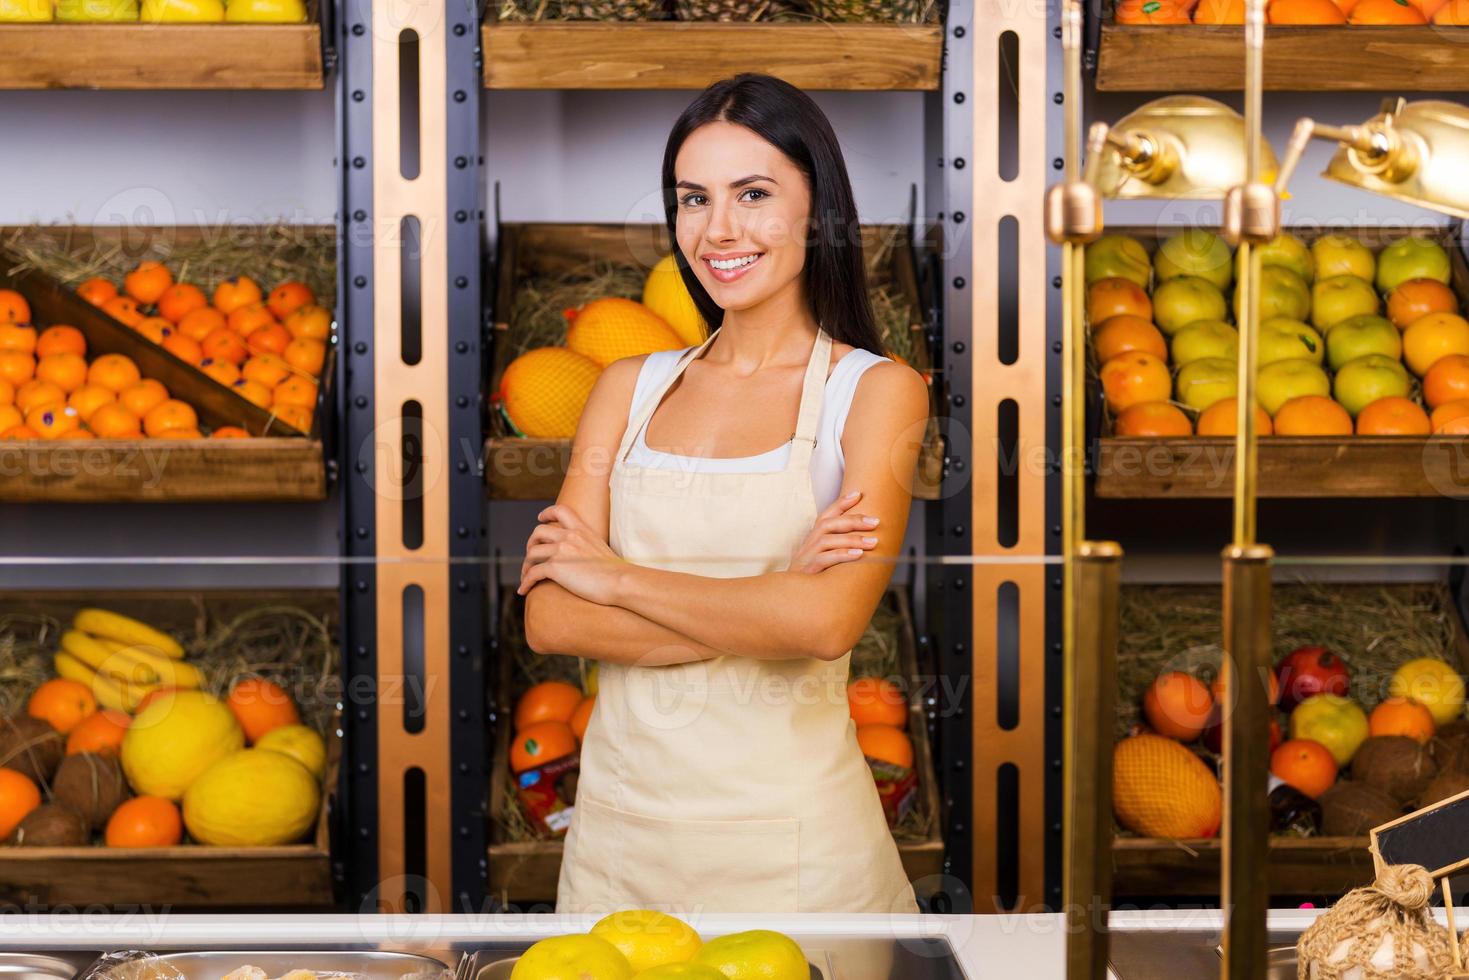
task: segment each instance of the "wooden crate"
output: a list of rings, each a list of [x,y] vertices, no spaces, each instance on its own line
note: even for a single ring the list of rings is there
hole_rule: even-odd
[[[324,499],[326,493],[325,432],[331,424],[331,393],[336,361],[336,340],[329,341],[311,432],[303,434],[113,318],[39,270],[14,271],[21,259],[0,249],[0,288],[14,289],[26,297],[38,327],[61,323],[74,325],[87,337],[88,357],[116,352],[132,358],[144,376],[162,381],[172,395],[193,405],[202,423],[210,427],[233,425],[245,428],[255,438],[236,440],[166,440],[0,441],[0,502],[197,501],[303,501]],[[79,227],[67,230],[73,237],[141,247],[163,232],[179,243],[197,241],[204,231],[198,228]]]
[[[648,266],[669,251],[667,229],[664,225],[568,224],[501,224],[495,286],[495,316],[490,391],[498,390],[504,370],[513,358],[509,341],[515,326],[509,322],[518,283],[528,276],[563,273],[582,267],[589,258]],[[914,248],[906,226],[874,226],[862,226],[865,249],[892,243],[886,283],[906,297],[910,311],[910,329],[915,357],[912,367],[929,378],[930,416],[915,475],[914,496],[919,499],[938,499],[943,465],[943,448],[938,419],[943,415],[940,397],[943,387],[938,368],[931,363],[924,321],[925,306],[918,285]],[[572,440],[519,437],[510,431],[499,411],[491,409],[485,453],[485,477],[489,495],[494,499],[555,500],[570,460]]]
[[[321,0],[307,0],[307,21],[299,24],[149,23],[45,23],[0,25],[0,89],[321,89],[324,84],[324,37]]]
[[[1222,842],[1221,838],[1173,840],[1118,835],[1113,844],[1114,873],[1113,888],[1115,896],[1194,897],[1219,895]],[[1269,847],[1269,889],[1276,895],[1340,895],[1349,889],[1370,883],[1374,876],[1368,837],[1321,836],[1306,838],[1271,836]],[[1450,595],[1444,594],[1444,604],[1453,611],[1453,651],[1448,651],[1457,662],[1461,673],[1469,674],[1469,637],[1460,611]],[[1361,589],[1362,585],[1343,585],[1342,589]]]
[[[1258,496],[1270,498],[1349,498],[1469,496],[1469,473],[1462,462],[1469,453],[1469,441],[1460,436],[1402,437],[1363,436],[1315,437],[1261,436],[1258,442]],[[1105,410],[1098,414],[1100,435],[1094,448],[1096,495],[1101,498],[1228,498],[1233,496],[1234,437],[1186,437],[1148,438],[1112,436]],[[1308,244],[1327,232],[1354,235],[1375,251],[1392,241],[1411,234],[1425,234],[1421,229],[1379,227],[1351,229],[1286,228]],[[1469,310],[1469,270],[1451,228],[1445,226],[1431,235],[1448,249],[1452,270],[1452,286],[1464,308]],[[1108,229],[1137,238],[1151,253],[1171,229],[1152,226]],[[1100,401],[1093,385],[1093,399]]]
[[[521,906],[537,903],[554,903],[563,848],[560,839],[514,842],[503,839],[500,816],[506,808],[520,805],[508,791],[508,759],[515,686],[505,642],[501,644],[495,697],[499,722],[496,726],[490,800],[489,893],[505,902]],[[924,709],[916,692],[910,697],[908,730],[913,740],[921,803],[930,815],[930,832],[923,840],[899,840],[898,847],[906,873],[911,881],[943,873],[942,814],[938,779]],[[905,591],[892,588],[883,600],[902,617],[899,632],[899,662],[902,675],[919,681],[930,675],[919,671],[912,614]],[[507,588],[502,605],[523,599]]]
[[[1290,91],[1451,92],[1469,89],[1469,48],[1462,42],[1469,33],[1453,26],[1269,26],[1266,31],[1263,77],[1265,89]],[[1096,76],[1096,87],[1102,91],[1159,92],[1242,91],[1245,83],[1243,27],[1117,25],[1109,19],[1101,25]]]
[[[198,910],[290,908],[323,910],[335,904],[331,858],[331,827],[342,747],[340,738],[328,737],[328,769],[324,778],[322,803],[311,842],[267,847],[216,847],[189,845],[164,848],[55,847],[35,848],[0,847],[0,905],[26,908],[111,906]],[[182,632],[199,617],[224,618],[265,604],[288,603],[337,620],[339,596],[334,590],[276,591],[268,590],[95,592],[92,591],[7,592],[3,605],[69,622],[77,607],[97,605],[131,615],[162,628]]]

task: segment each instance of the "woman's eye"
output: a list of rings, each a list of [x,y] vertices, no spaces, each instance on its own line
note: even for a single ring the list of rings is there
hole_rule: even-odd
[[[759,194],[763,196],[769,196],[763,189],[755,188],[750,188],[745,192],[752,194]]]
[[[687,195],[682,199],[682,203],[686,206],[695,206],[695,198],[702,198],[702,195],[695,193]]]

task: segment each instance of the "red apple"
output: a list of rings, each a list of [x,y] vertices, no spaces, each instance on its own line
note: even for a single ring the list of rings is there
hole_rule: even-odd
[[[1288,711],[1310,697],[1324,693],[1336,694],[1344,697],[1348,695],[1350,676],[1346,663],[1323,646],[1304,646],[1294,650],[1279,661],[1276,670],[1281,690],[1280,706]]]

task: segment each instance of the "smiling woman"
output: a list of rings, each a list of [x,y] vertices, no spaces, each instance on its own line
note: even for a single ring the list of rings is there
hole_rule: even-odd
[[[580,655],[600,661],[598,697],[583,740],[579,783],[558,886],[557,912],[649,905],[674,911],[909,912],[918,910],[851,719],[846,690],[851,652],[887,587],[907,522],[914,469],[929,406],[922,376],[884,356],[868,302],[855,206],[836,136],[810,97],[776,78],[745,74],[710,86],[675,122],[664,158],[665,209],[680,273],[711,334],[695,346],[615,361],[599,376],[576,433],[570,470],[556,504],[542,512],[522,569],[527,642],[536,652]]]

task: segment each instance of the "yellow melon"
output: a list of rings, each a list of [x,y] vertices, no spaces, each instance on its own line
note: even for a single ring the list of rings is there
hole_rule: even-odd
[[[183,797],[182,816],[191,837],[201,844],[220,846],[268,846],[291,843],[301,838],[315,822],[321,797],[317,781],[300,763],[283,753],[262,749],[243,749],[221,759],[194,780]]]
[[[141,795],[158,796],[177,801],[196,778],[218,760],[243,747],[245,739],[243,731],[228,707],[216,697],[199,690],[180,690],[162,694],[134,717],[122,742],[120,758],[128,783]]]
[[[707,328],[679,271],[674,255],[670,254],[659,261],[650,272],[644,284],[642,303],[668,323],[681,340],[683,346],[697,345],[707,338]]]
[[[595,300],[586,304],[574,314],[568,330],[566,346],[571,350],[583,354],[603,367],[621,358],[664,350],[675,350],[687,345],[664,319],[641,303],[628,299],[612,297]]]
[[[313,728],[299,725],[281,725],[270,730],[255,742],[254,747],[259,749],[280,752],[294,759],[320,780],[326,773],[326,747],[323,739]]]
[[[497,397],[512,425],[523,435],[535,438],[571,438],[593,387],[601,371],[601,366],[586,356],[563,347],[544,347],[529,351],[513,360],[505,369]]]
[[[1180,743],[1156,734],[1142,733],[1122,740],[1114,747],[1113,800],[1115,816],[1125,828],[1146,836],[1168,838],[1212,837],[1217,833],[1222,817],[1222,796],[1217,779],[1201,759]]]

